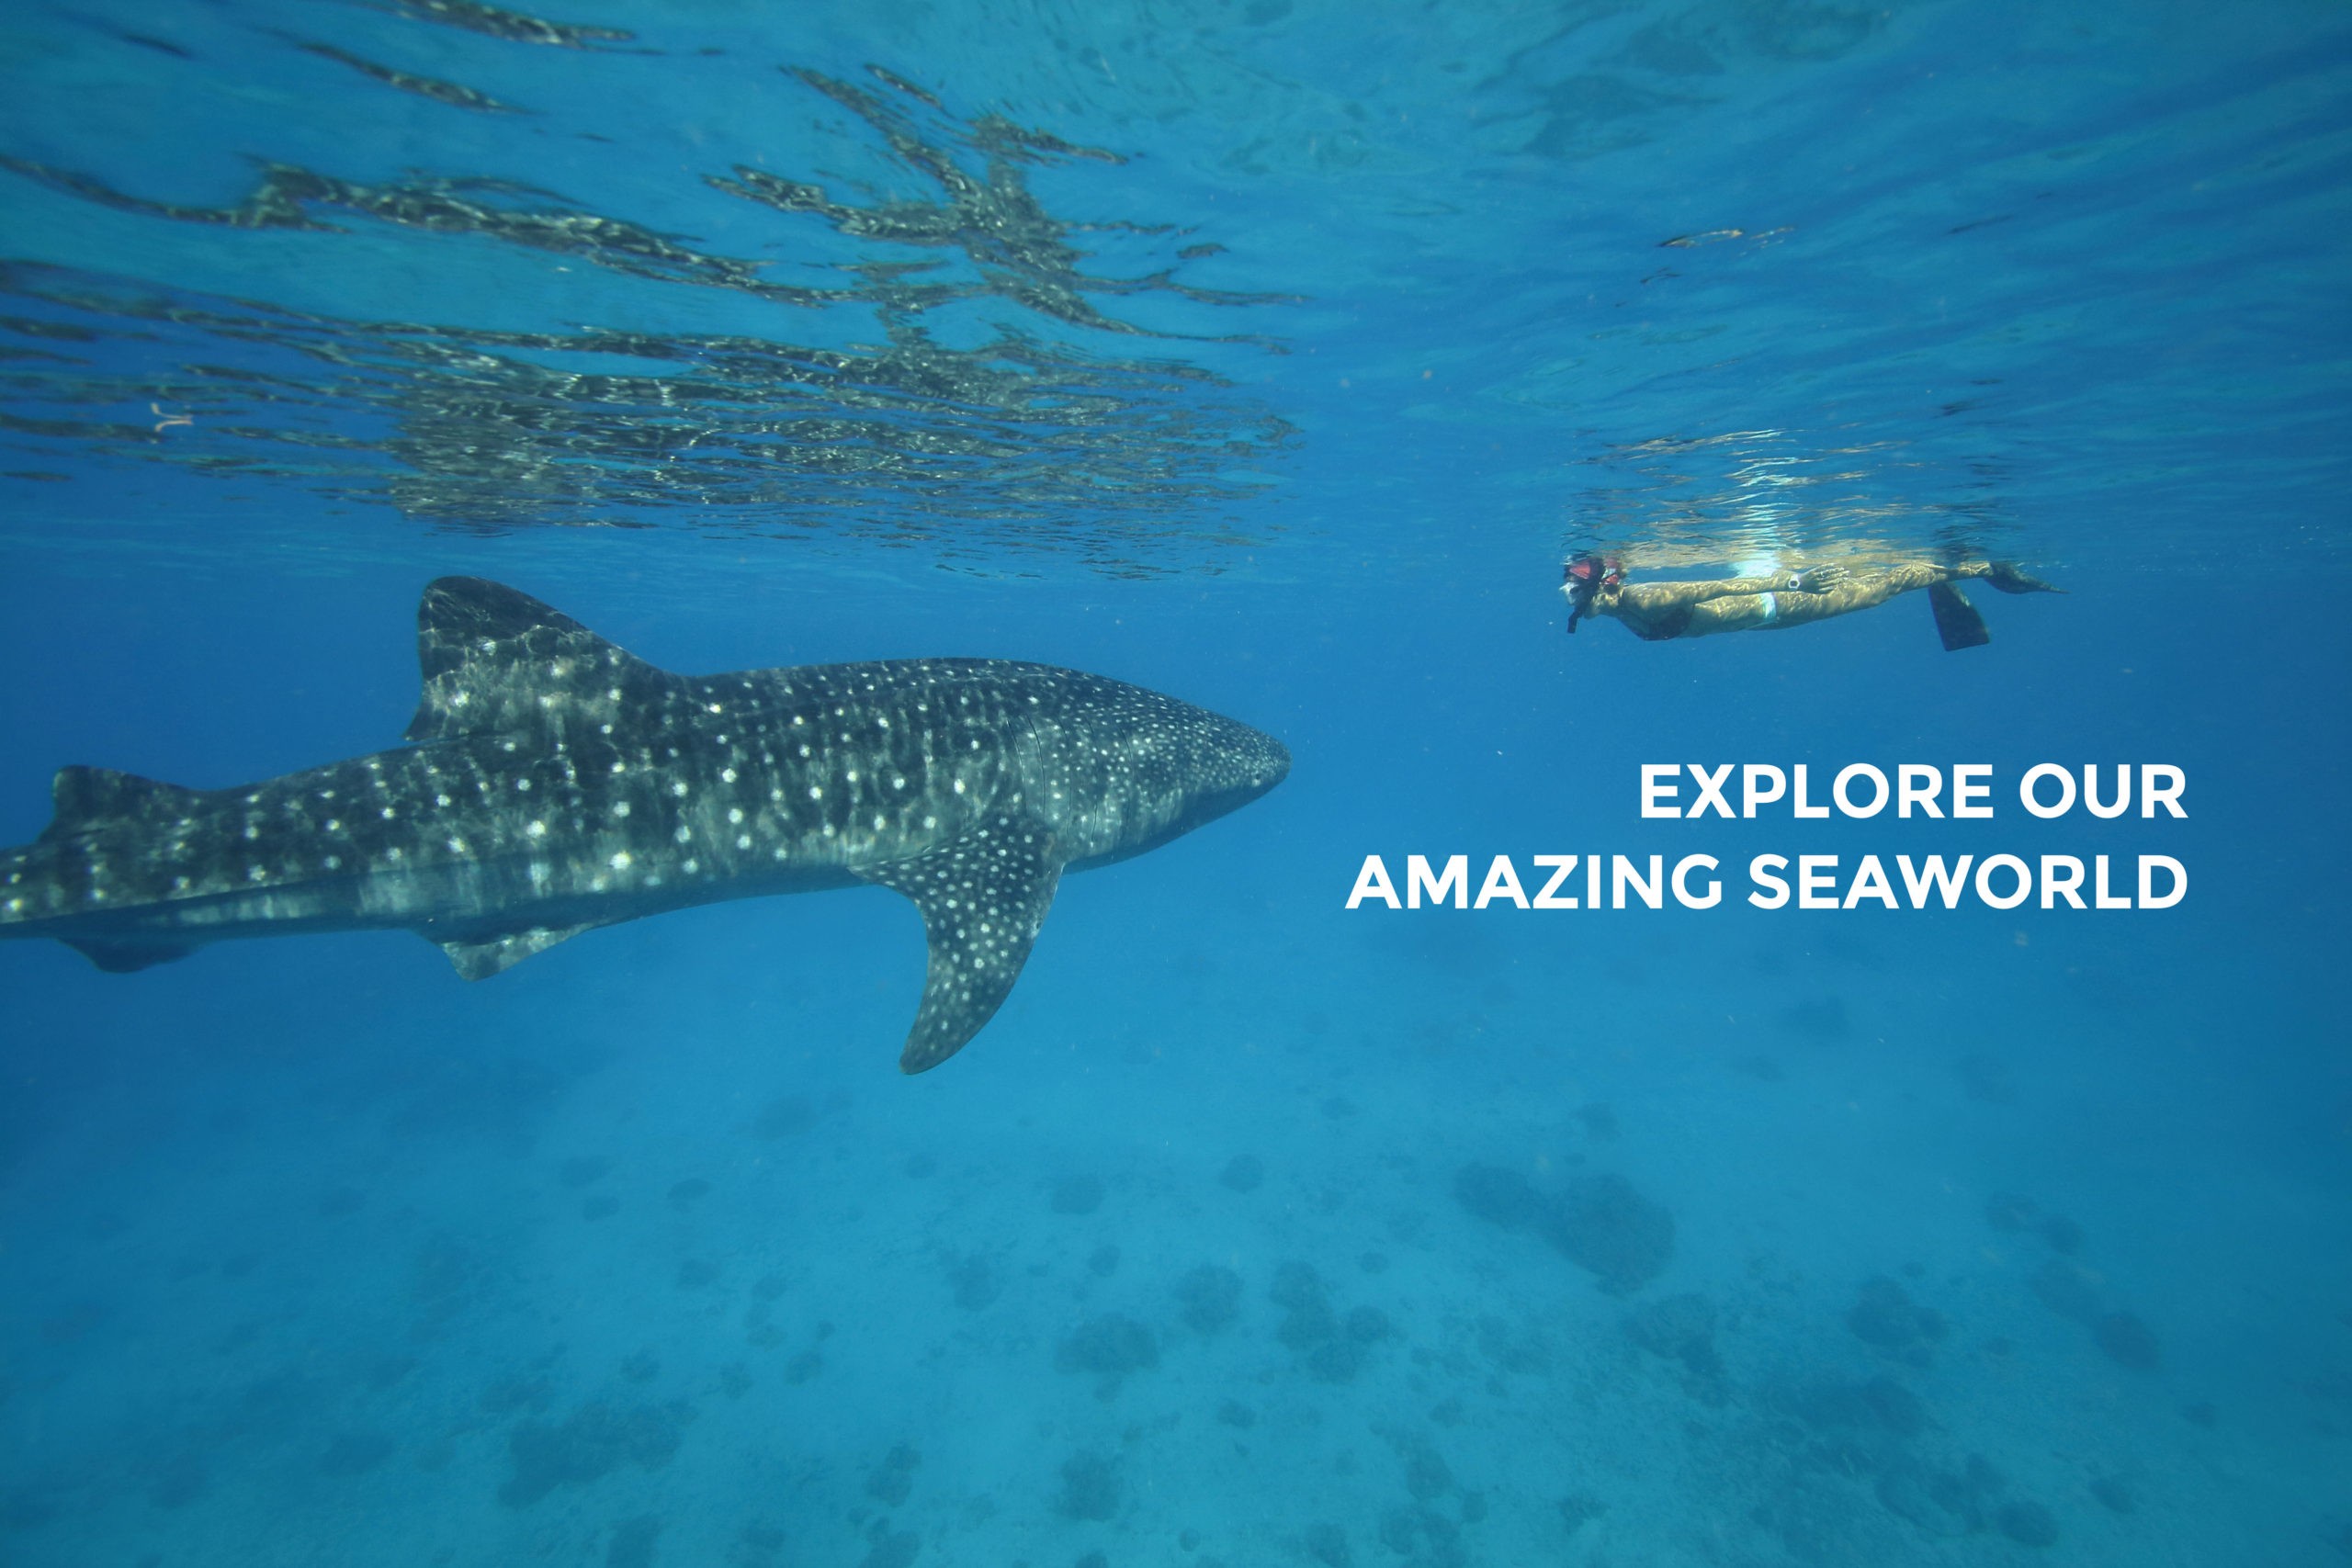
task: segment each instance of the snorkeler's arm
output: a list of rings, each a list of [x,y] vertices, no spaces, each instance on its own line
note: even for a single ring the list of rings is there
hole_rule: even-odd
[[[1784,585],[1784,579],[1756,577],[1709,581],[1628,583],[1619,589],[1619,595],[1639,612],[1653,615],[1729,596],[1761,594]]]
[[[1607,592],[1593,603],[1592,613],[1620,620],[1645,640],[1664,640],[1720,631],[1741,630],[1770,623],[1774,592],[1787,590],[1792,578],[1776,576],[1627,584]]]
[[[1982,576],[1984,569],[1952,568],[1920,561],[1866,574],[1840,574],[1832,585],[1819,592],[1790,590],[1767,582],[1766,589],[1713,599],[1694,606],[1682,637],[1697,637],[1724,632],[1783,627],[1812,623],[1878,605],[1901,593],[1962,576]]]

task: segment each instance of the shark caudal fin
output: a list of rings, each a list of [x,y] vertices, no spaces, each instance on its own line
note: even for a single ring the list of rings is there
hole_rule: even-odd
[[[992,1017],[1014,986],[1053,900],[1063,864],[1046,830],[1032,819],[1001,814],[921,856],[860,871],[856,874],[909,897],[923,916],[928,944],[927,981],[917,1016],[901,1055],[901,1071],[915,1075],[941,1064],[967,1043]]]
[[[1990,634],[1980,614],[1958,589],[1949,582],[1936,582],[1927,590],[1936,626],[1943,649],[1956,651],[1990,643]]]
[[[465,735],[541,729],[565,716],[606,721],[626,703],[654,703],[673,693],[675,679],[529,595],[486,580],[451,576],[428,584],[419,606],[419,654],[423,688],[419,707],[405,735],[411,741],[430,741]]]

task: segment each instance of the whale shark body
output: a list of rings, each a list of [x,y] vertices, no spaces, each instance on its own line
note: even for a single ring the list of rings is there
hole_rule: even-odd
[[[994,660],[903,660],[685,676],[660,670],[520,592],[475,578],[431,583],[418,613],[424,695],[403,747],[228,790],[193,790],[98,768],[67,766],[54,777],[55,819],[32,845],[0,852],[0,936],[61,939],[107,970],[136,970],[225,938],[364,929],[412,929],[442,947],[461,976],[481,979],[591,929],[704,902],[872,884],[895,889],[916,903],[929,939],[926,985],[900,1066],[920,1073],[952,1056],[989,1021],[1018,977],[1064,871],[1091,869],[1149,851],[1266,793],[1289,771],[1283,744],[1252,728],[1155,693],[1077,671]]]

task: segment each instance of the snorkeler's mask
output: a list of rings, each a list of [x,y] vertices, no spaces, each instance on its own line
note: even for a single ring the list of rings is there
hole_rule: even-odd
[[[1564,585],[1571,608],[1566,626],[1567,633],[1573,634],[1597,592],[1605,587],[1613,588],[1623,583],[1623,573],[1617,560],[1588,551],[1579,553],[1564,565]]]

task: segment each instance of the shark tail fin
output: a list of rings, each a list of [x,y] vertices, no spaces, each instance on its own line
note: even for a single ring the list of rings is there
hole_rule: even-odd
[[[1992,637],[1980,614],[1958,589],[1949,582],[1939,581],[1929,586],[1928,592],[1936,626],[1943,648],[1949,652],[1988,644]]]
[[[478,578],[448,577],[429,583],[419,605],[419,657],[423,686],[419,706],[405,736],[411,741],[432,741],[462,736],[539,729],[568,716],[606,722],[626,700],[642,700],[673,683],[673,678],[547,604],[513,588]]]
[[[46,843],[86,832],[105,821],[131,818],[151,818],[161,815],[186,816],[193,811],[200,792],[118,771],[81,765],[70,765],[58,771],[52,782],[53,818],[39,838]]]

